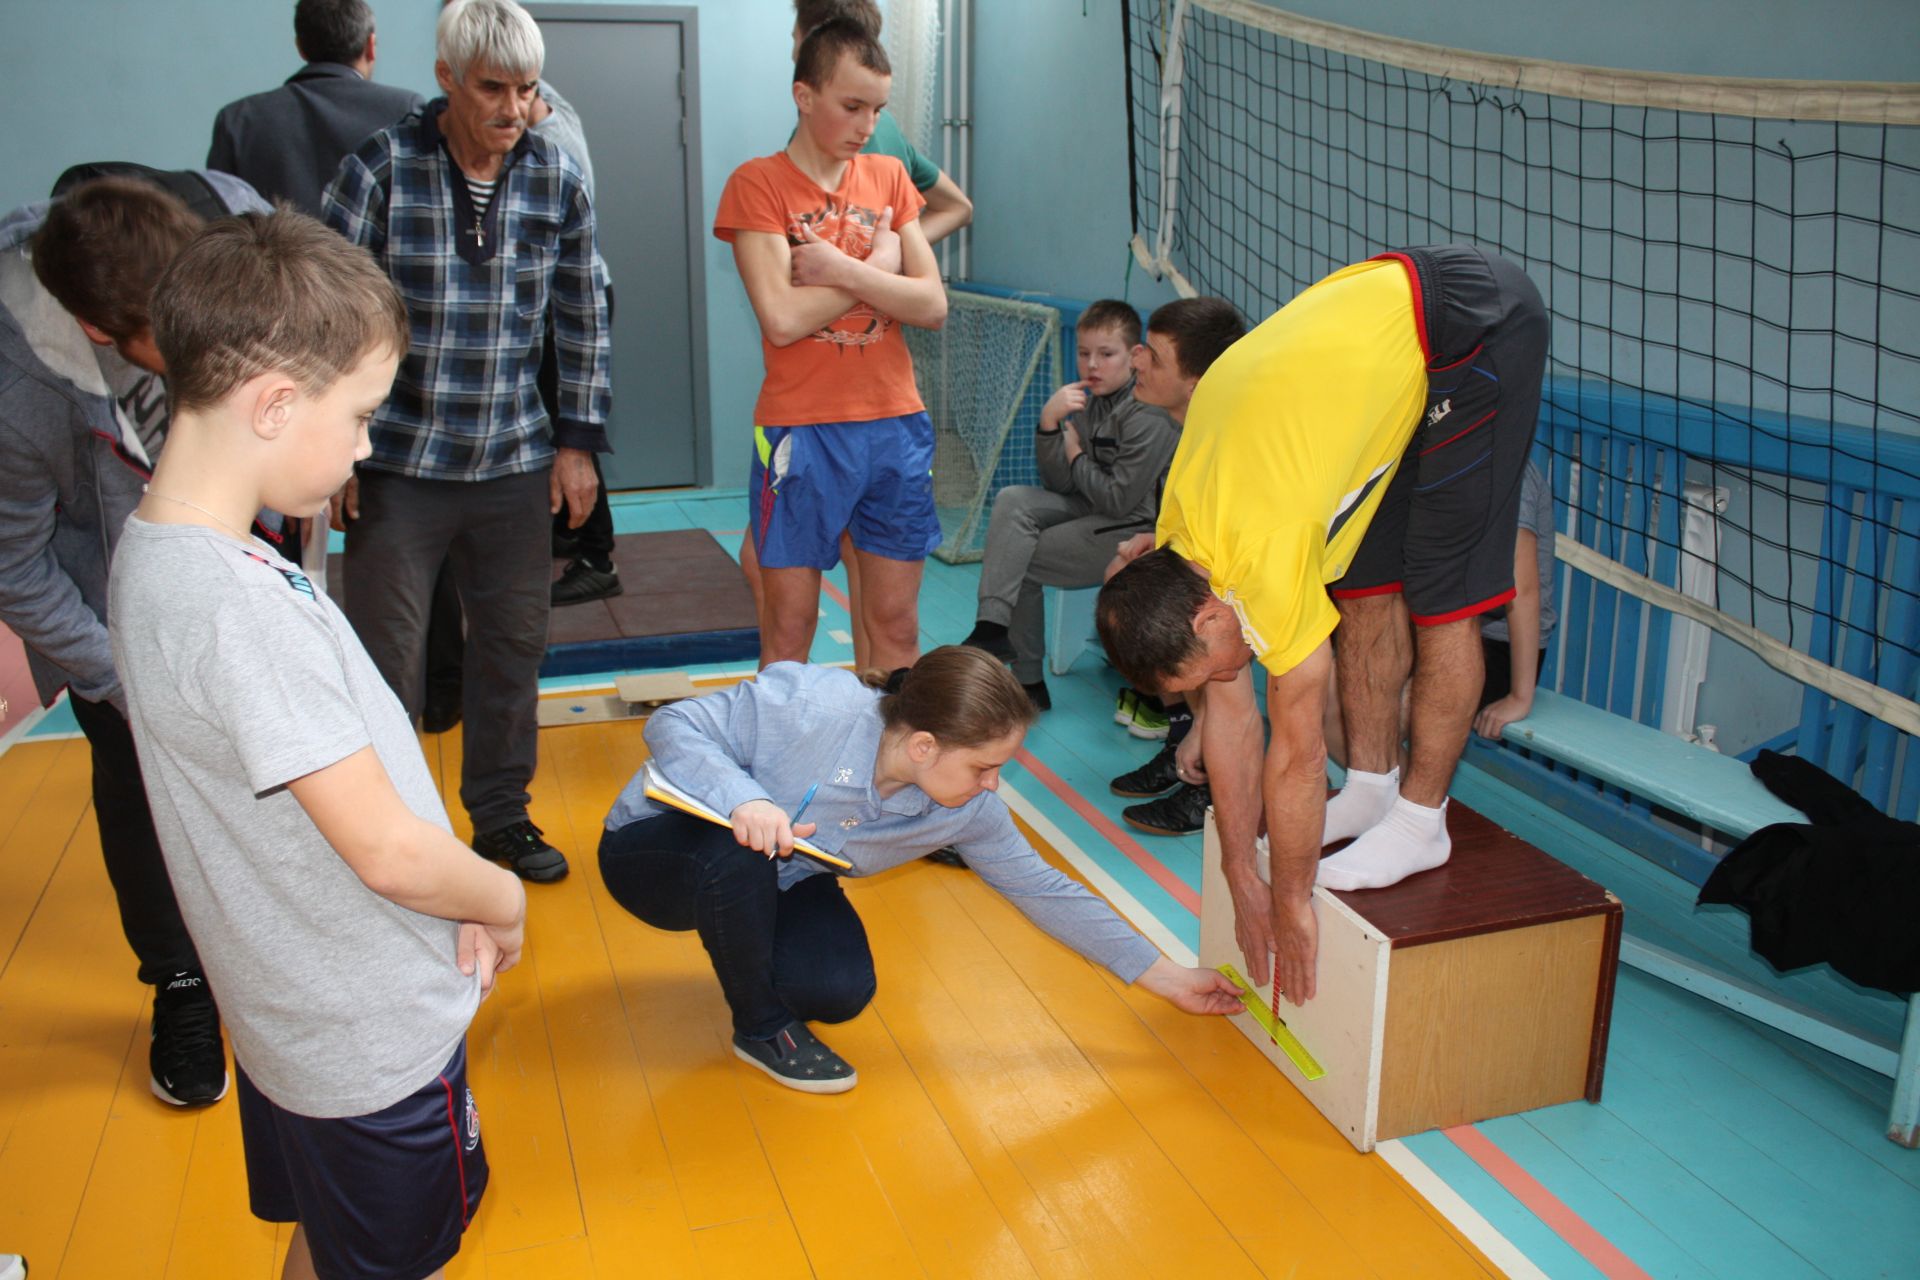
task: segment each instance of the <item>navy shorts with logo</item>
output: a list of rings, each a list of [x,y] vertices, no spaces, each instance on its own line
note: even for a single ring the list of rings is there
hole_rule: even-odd
[[[922,561],[941,542],[942,532],[934,502],[931,475],[935,436],[928,414],[922,412],[871,421],[784,427],[755,427],[756,447],[749,486],[751,530],[760,564],[768,568],[807,567],[826,570],[840,562],[840,535],[845,530],[858,550],[898,561]]]
[[[479,1206],[489,1175],[475,1104],[467,1082],[464,1039],[444,1068],[420,1090],[386,1109],[360,1117],[313,1119],[283,1109],[259,1092],[236,1061],[237,1092],[252,1214],[268,1222],[299,1222],[303,1227],[318,1276],[325,1280],[416,1280],[445,1265],[458,1252],[465,1229]]]
[[[1518,265],[1472,246],[1442,245],[1380,255],[1402,262],[1414,282],[1415,317],[1428,361],[1429,394],[1411,441],[1345,576],[1328,588],[1336,599],[1400,592],[1416,625],[1437,625],[1475,616],[1507,603],[1514,595],[1513,565],[1522,479],[1536,432],[1548,340],[1548,317],[1538,291]]]

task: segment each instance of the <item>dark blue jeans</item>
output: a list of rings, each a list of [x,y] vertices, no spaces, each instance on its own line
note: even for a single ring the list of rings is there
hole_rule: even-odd
[[[730,830],[674,811],[603,833],[599,851],[602,876],[609,892],[624,908],[649,925],[670,931],[696,930],[709,955],[732,1014],[735,1031],[746,1039],[768,1039],[791,1021],[837,1023],[854,1017],[872,1000],[877,984],[865,929],[834,874],[810,875],[783,893],[778,887],[776,862],[736,842]]]

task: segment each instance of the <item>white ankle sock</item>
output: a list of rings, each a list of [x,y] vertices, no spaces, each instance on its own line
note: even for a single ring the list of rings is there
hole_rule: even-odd
[[[1399,770],[1397,766],[1391,771],[1382,775],[1351,769],[1347,771],[1343,789],[1326,802],[1322,847],[1363,834],[1384,817],[1399,796],[1398,788]]]
[[[1378,823],[1341,852],[1320,861],[1317,882],[1335,890],[1387,887],[1413,874],[1440,866],[1448,860],[1451,846],[1445,820],[1446,801],[1438,808],[1422,807],[1400,796]]]

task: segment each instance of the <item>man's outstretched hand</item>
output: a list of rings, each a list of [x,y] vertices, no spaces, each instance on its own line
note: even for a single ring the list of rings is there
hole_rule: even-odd
[[[1245,963],[1247,979],[1257,986],[1263,984],[1269,975],[1275,945],[1271,909],[1271,893],[1266,883],[1250,869],[1243,873],[1226,872],[1226,877],[1233,903],[1235,932]]]

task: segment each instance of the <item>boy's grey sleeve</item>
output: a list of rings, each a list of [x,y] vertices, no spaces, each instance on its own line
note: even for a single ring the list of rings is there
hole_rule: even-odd
[[[1131,518],[1150,505],[1157,484],[1165,473],[1178,443],[1178,435],[1164,410],[1130,401],[1113,412],[1108,425],[1117,447],[1110,471],[1097,466],[1088,452],[1074,459],[1071,469],[1072,491],[1086,498],[1098,513],[1116,519]]]
[[[1041,482],[1048,490],[1062,494],[1075,493],[1070,466],[1065,455],[1064,428],[1049,434],[1036,431],[1035,452],[1037,469]]]
[[[221,727],[257,796],[337,763],[371,743],[371,732],[349,686],[341,644],[323,616],[324,605],[292,588],[274,584],[229,592],[216,602],[204,637],[196,637],[196,662],[174,665],[192,671],[196,704]]]
[[[71,407],[64,399],[22,379],[0,399],[0,620],[28,646],[70,674],[73,693],[92,702],[109,701],[125,713],[125,699],[115,667],[107,628],[55,557],[52,542],[59,497],[50,467],[23,427],[31,425],[40,431],[66,431]]]

